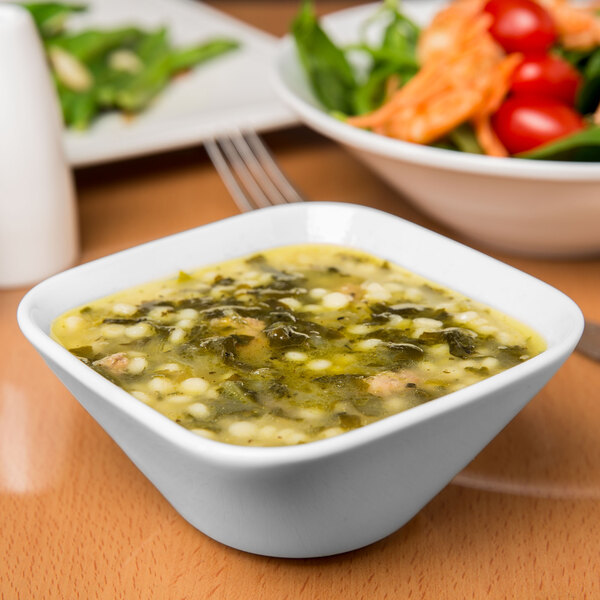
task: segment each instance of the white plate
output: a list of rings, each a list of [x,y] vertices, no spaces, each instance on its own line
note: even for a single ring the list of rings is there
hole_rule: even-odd
[[[174,45],[179,46],[197,43],[212,37],[231,37],[241,42],[242,48],[218,58],[173,81],[146,111],[132,119],[117,113],[109,113],[94,121],[90,129],[84,132],[66,131],[65,136],[67,155],[71,165],[78,167],[194,145],[209,137],[237,127],[246,127],[261,131],[295,123],[295,117],[276,97],[269,83],[270,64],[274,55],[275,38],[201,3],[189,0],[87,0],[88,12],[72,16],[68,22],[68,30],[76,30],[92,26],[106,28],[132,24],[149,28],[167,26]]]

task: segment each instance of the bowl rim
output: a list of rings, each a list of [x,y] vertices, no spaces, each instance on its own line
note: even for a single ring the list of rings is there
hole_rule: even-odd
[[[526,380],[555,362],[565,358],[572,352],[583,330],[583,317],[577,305],[562,292],[535,278],[478,251],[401,218],[379,210],[358,205],[326,202],[310,202],[275,206],[239,215],[145,243],[78,266],[58,274],[38,284],[23,297],[17,310],[17,319],[22,332],[44,357],[48,357],[68,374],[111,405],[182,451],[219,465],[234,468],[263,468],[310,462],[353,450],[465,405],[476,401],[502,388]],[[476,259],[492,264],[540,287],[560,300],[574,325],[569,334],[540,354],[527,361],[475,384],[384,419],[331,438],[294,446],[258,447],[240,446],[203,438],[182,427],[92,370],[49,336],[35,320],[39,305],[48,299],[64,296],[67,283],[86,273],[109,272],[124,258],[135,260],[158,249],[175,244],[184,245],[186,241],[209,231],[257,218],[257,213],[266,217],[268,213],[304,213],[307,217],[323,208],[340,213],[369,214],[414,228],[418,235],[437,240],[451,248],[467,252]],[[60,311],[54,311],[52,320],[73,306],[65,300]],[[249,245],[246,255],[261,250]],[[214,263],[198,261],[200,266]],[[410,264],[407,269],[416,270]]]
[[[328,114],[315,97],[301,69],[303,89],[313,100],[313,105],[299,96],[287,80],[286,73],[292,67],[298,70],[299,64],[292,36],[288,33],[279,42],[271,73],[271,83],[279,97],[309,125],[327,136],[356,149],[388,158],[400,160],[413,164],[451,171],[481,175],[550,181],[572,181],[593,182],[600,181],[600,163],[578,163],[574,162],[491,157],[432,147],[390,138],[352,126]],[[356,15],[368,15],[381,3],[371,3],[366,5],[348,8],[328,14],[321,20],[325,28],[335,30],[336,22],[340,19]]]

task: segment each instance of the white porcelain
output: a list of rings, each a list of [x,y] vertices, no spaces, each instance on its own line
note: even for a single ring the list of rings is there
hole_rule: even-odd
[[[134,118],[112,111],[96,120],[86,132],[65,131],[65,145],[70,162],[75,168],[196,145],[211,136],[216,136],[234,128],[247,127],[258,131],[269,130],[295,123],[297,118],[277,97],[269,84],[270,65],[274,58],[276,41],[274,37],[227,15],[204,3],[192,0],[88,0],[86,12],[69,17],[68,28],[73,30],[91,27],[110,28],[131,24],[149,28],[167,26],[173,43],[178,46],[195,44],[208,38],[226,36],[241,42],[240,49],[209,62],[172,81],[148,108]]]
[[[31,284],[67,268],[75,262],[78,252],[78,226],[74,190],[71,176],[62,145],[62,122],[52,83],[49,76],[43,51],[32,19],[26,10],[16,5],[0,4],[0,190],[0,287],[15,287]]]
[[[47,280],[27,294],[19,307],[18,320],[23,332],[67,387],[181,515],[208,536],[241,550],[272,556],[304,557],[328,555],[355,549],[384,537],[403,525],[459,472],[518,412],[550,378],[574,348],[582,332],[583,318],[576,304],[552,287],[474,250],[389,214],[360,206],[329,203],[301,203],[260,210],[191,230],[88,263]],[[48,336],[51,321],[68,309],[133,285],[204,265],[282,245],[312,242],[347,245],[374,253],[493,306],[531,326],[544,335],[549,349],[533,359],[467,388],[338,437],[292,447],[261,448],[230,445],[198,437],[142,403],[89,368]]]
[[[600,164],[493,158],[427,147],[392,139],[352,127],[327,114],[313,95],[299,62],[293,42],[288,36],[281,44],[275,76],[275,87],[281,97],[310,127],[346,146],[371,168],[426,213],[472,239],[491,247],[514,253],[533,255],[564,256],[592,255],[600,253]],[[344,43],[358,40],[360,24],[376,9],[372,4],[336,13],[324,19],[324,25],[332,36]],[[443,3],[438,1],[404,0],[403,10],[423,25]]]

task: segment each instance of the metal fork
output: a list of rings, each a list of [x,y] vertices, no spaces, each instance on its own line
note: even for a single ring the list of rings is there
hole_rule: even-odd
[[[251,131],[238,131],[230,135],[212,139],[205,142],[205,147],[209,156],[240,211],[244,212],[279,204],[300,202],[304,199],[284,175],[269,151],[256,133]]]
[[[275,160],[258,135],[252,131],[239,132],[206,141],[205,147],[212,161],[240,211],[245,212],[278,204],[300,202],[305,200],[289,181],[278,166]],[[586,320],[585,332],[575,350],[600,362],[600,325]]]

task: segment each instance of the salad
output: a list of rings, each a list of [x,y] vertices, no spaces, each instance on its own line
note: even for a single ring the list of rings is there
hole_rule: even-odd
[[[422,29],[402,13],[397,0],[385,0],[377,13],[364,23],[361,39],[347,47],[336,44],[318,22],[312,2],[305,0],[291,27],[300,60],[315,95],[329,112],[351,125],[403,141],[492,156],[597,162],[600,157],[600,9],[560,0],[455,0],[439,11],[428,26]]]
[[[233,39],[212,39],[191,47],[175,48],[170,42],[168,32],[165,28],[149,31],[133,27],[125,27],[108,30],[89,29],[72,33],[65,31],[65,23],[70,15],[87,10],[85,5],[73,5],[51,2],[23,4],[32,16],[44,45],[59,98],[65,124],[74,129],[86,130],[95,117],[108,110],[120,110],[130,114],[142,111],[169,83],[173,77],[211,59],[237,48],[239,44]]]

